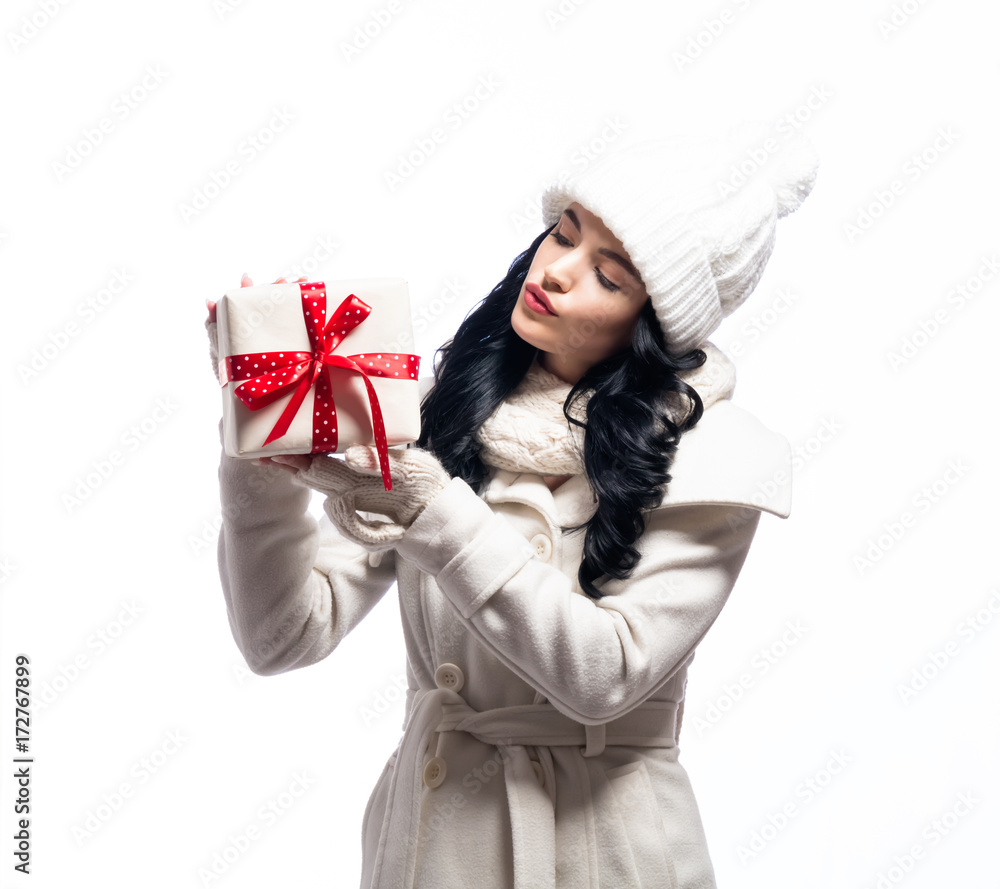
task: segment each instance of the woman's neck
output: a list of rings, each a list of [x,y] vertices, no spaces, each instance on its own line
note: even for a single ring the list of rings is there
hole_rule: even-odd
[[[549,353],[539,352],[536,357],[537,364],[544,370],[556,377],[561,381],[570,385],[575,385],[588,369],[583,363],[566,356],[555,356]]]

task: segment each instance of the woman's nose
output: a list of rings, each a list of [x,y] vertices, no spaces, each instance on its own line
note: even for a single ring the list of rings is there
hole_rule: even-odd
[[[569,289],[572,279],[572,264],[564,261],[570,257],[561,257],[544,268],[542,285],[543,289],[564,292]]]

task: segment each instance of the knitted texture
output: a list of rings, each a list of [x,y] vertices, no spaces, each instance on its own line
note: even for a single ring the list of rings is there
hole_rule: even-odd
[[[529,471],[552,475],[570,475],[582,472],[583,429],[570,424],[563,414],[563,407],[572,385],[544,369],[535,358],[517,387],[479,429],[477,440],[482,447],[480,458],[488,465],[512,471]],[[586,419],[585,407],[590,393],[585,393],[574,406],[572,415],[583,423]]]
[[[346,536],[372,551],[391,547],[402,535],[424,508],[450,481],[451,477],[433,454],[425,450],[390,448],[388,452],[392,485],[391,492],[384,489],[376,451],[370,446],[356,445],[347,449],[344,459],[314,455],[309,469],[296,471],[297,481],[328,495],[323,506],[330,519]],[[391,522],[379,521],[375,516],[386,516]]]
[[[219,371],[218,336],[217,327],[217,322],[206,319],[205,324],[205,328],[209,339],[210,357],[212,364],[212,368],[217,381],[221,382]]]
[[[672,355],[678,356],[703,343],[755,288],[773,251],[776,220],[794,211],[811,191],[819,164],[811,144],[801,135],[779,137],[769,124],[750,122],[732,128],[723,138],[680,136],[610,151],[588,168],[550,184],[541,196],[544,225],[555,225],[565,208],[575,201],[600,218],[622,243],[642,277]]]
[[[584,473],[583,448],[584,430],[568,422],[563,413],[563,406],[573,385],[543,369],[536,358],[517,387],[480,428],[477,439],[482,448],[480,455],[485,464],[514,472],[532,472],[548,475],[575,475]],[[701,344],[707,360],[701,367],[680,373],[678,377],[697,390],[706,409],[717,400],[731,397],[735,387],[735,367],[720,349],[710,342]],[[574,406],[571,415],[585,423],[589,393],[585,393]],[[671,402],[679,408],[680,396]]]

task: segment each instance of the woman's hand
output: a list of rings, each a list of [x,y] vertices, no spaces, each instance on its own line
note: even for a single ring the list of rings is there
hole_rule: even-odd
[[[216,302],[206,299],[206,305],[208,313],[205,323],[205,327],[209,338],[212,367],[217,379],[221,383],[219,372],[219,366]],[[258,458],[253,461],[258,466],[272,465],[288,471],[294,473],[299,469],[305,470],[309,467],[310,459],[308,455],[282,455],[278,461],[270,456]],[[253,285],[252,279],[244,272],[241,281],[241,287],[248,287]],[[287,283],[283,276],[273,283]],[[296,279],[295,283],[308,280],[305,276]]]
[[[205,328],[208,335],[210,346],[210,356],[212,364],[212,370],[216,377],[217,381],[221,384],[219,373],[218,339],[216,317],[216,302],[206,299],[206,303],[208,310],[208,316],[205,322]]]
[[[347,450],[345,460],[318,454],[270,455],[257,458],[252,462],[260,466],[275,466],[296,476],[302,483],[327,495],[325,508],[332,521],[347,536],[373,551],[389,548],[405,531],[430,500],[452,479],[433,454],[420,448],[388,449],[393,490],[385,492],[376,450],[358,444]],[[218,352],[216,302],[206,299],[208,314],[205,324],[209,337],[213,371],[218,379]],[[389,517],[392,522],[374,522],[361,517],[357,509]],[[240,287],[252,286],[252,279],[244,272]],[[282,276],[273,283],[288,283]],[[308,280],[300,276],[295,283]]]
[[[331,520],[346,536],[373,552],[391,548],[433,498],[451,481],[451,477],[433,454],[421,448],[388,448],[392,491],[385,491],[376,450],[372,446],[355,445],[347,449],[344,459],[320,455],[276,455],[268,461],[294,472],[300,482],[327,495],[324,508]],[[387,517],[389,522],[373,521],[359,515],[358,510]]]

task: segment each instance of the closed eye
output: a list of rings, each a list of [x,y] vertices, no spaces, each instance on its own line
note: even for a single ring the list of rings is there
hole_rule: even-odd
[[[621,288],[608,279],[600,270],[598,266],[594,266],[595,273],[601,285],[611,292],[619,291]],[[567,238],[557,231],[553,231],[550,236],[560,245],[566,247],[572,247],[573,245]]]

